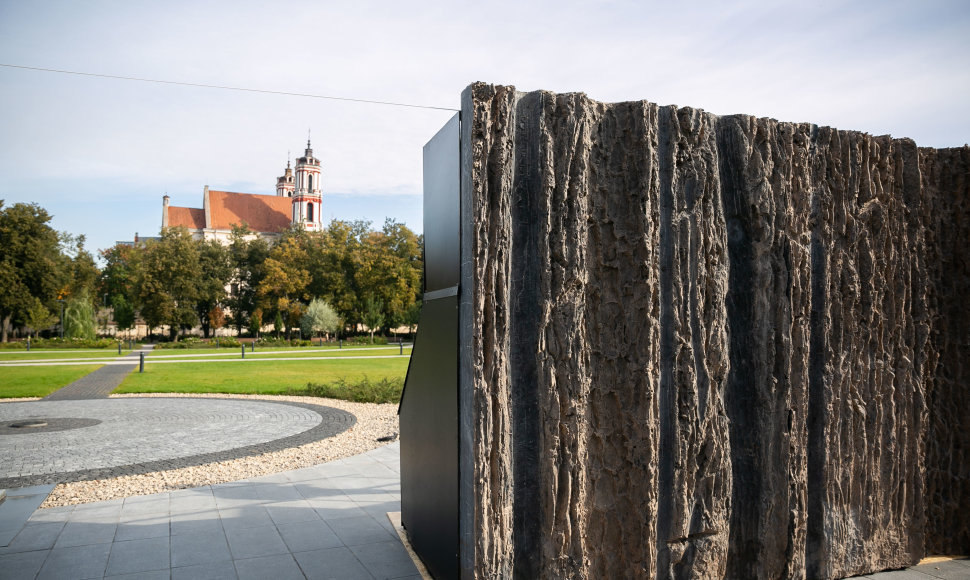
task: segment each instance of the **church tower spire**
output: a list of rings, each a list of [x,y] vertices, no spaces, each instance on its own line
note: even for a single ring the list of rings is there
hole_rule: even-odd
[[[292,194],[293,200],[293,223],[298,224],[307,230],[318,231],[322,230],[321,207],[322,196],[321,189],[321,170],[319,160],[314,157],[309,136],[304,156],[297,159],[295,167],[295,182]]]
[[[277,196],[286,197],[292,197],[295,189],[295,182],[293,172],[290,165],[289,153],[288,152],[287,164],[284,175],[277,178]]]

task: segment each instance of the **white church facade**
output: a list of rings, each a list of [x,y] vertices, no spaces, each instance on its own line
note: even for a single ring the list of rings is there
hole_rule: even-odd
[[[264,195],[213,190],[206,185],[203,192],[203,208],[171,206],[167,195],[163,197],[162,227],[186,227],[194,238],[207,240],[214,239],[228,244],[234,225],[245,225],[256,234],[271,241],[275,240],[284,231],[292,226],[298,226],[309,231],[322,231],[322,216],[321,169],[319,160],[313,156],[309,139],[304,155],[296,160],[295,167],[291,168],[288,161],[284,174],[277,179],[276,195]]]

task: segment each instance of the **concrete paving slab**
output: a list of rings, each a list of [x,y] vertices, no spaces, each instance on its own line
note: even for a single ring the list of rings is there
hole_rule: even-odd
[[[394,578],[421,578],[384,512],[400,512],[399,480],[386,474],[400,453],[398,442],[357,457],[273,476],[199,488],[34,512],[10,545],[0,549],[0,578],[62,577],[68,570],[103,578],[243,578],[288,577],[355,579]],[[866,576],[878,580],[970,579],[970,561],[961,560]],[[147,569],[162,566],[167,545],[168,562],[158,570]]]
[[[24,526],[32,514],[43,502],[53,489],[54,485],[39,485],[22,488],[8,489],[4,502],[0,504],[0,546],[8,546]]]

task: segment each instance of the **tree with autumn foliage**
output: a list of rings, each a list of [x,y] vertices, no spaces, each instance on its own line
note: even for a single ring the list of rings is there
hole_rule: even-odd
[[[381,231],[370,232],[363,238],[360,250],[357,255],[358,263],[356,273],[357,286],[365,300],[362,309],[370,315],[375,304],[379,305],[382,319],[381,326],[399,326],[406,322],[408,310],[417,299],[421,291],[423,265],[420,238],[404,225],[388,219]]]
[[[307,261],[307,253],[300,236],[286,236],[271,250],[270,255],[264,263],[264,276],[258,287],[257,293],[264,308],[275,312],[279,320],[283,322],[289,339],[292,320],[299,321],[299,302],[308,300],[307,287],[310,281],[310,274],[303,266]]]

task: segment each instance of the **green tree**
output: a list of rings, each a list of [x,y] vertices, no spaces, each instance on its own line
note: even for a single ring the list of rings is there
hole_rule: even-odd
[[[409,328],[409,332],[413,334],[417,325],[418,325],[420,320],[421,306],[422,305],[421,301],[416,301],[408,308],[404,322]]]
[[[199,245],[184,227],[176,228],[163,228],[160,239],[148,243],[136,256],[134,279],[134,291],[136,302],[146,323],[152,328],[167,324],[173,340],[177,340],[179,330],[192,327],[198,320],[196,305],[199,295],[199,283],[202,277],[199,254]]]
[[[259,307],[258,287],[265,275],[264,264],[269,254],[269,246],[265,240],[259,238],[245,226],[234,226],[229,247],[230,263],[232,273],[230,281],[231,290],[226,302],[230,312],[231,323],[239,333],[248,326],[250,317]],[[257,329],[262,322],[261,315]]]
[[[325,332],[328,335],[337,331],[340,324],[340,320],[338,314],[326,301],[316,298],[311,301],[303,315],[301,321],[301,326],[304,332],[307,336],[318,335]]]
[[[46,307],[51,308],[59,293],[65,289],[69,280],[67,264],[68,260],[61,252],[58,233],[49,226],[50,216],[45,210],[35,204],[18,203],[5,208],[0,199],[0,341],[7,342],[11,324],[25,324],[30,309],[36,305],[35,298]]]
[[[371,342],[373,345],[375,330],[380,328],[385,323],[385,316],[383,310],[384,306],[382,300],[369,297],[365,300],[364,315],[364,324],[369,328]]]
[[[209,313],[220,306],[227,299],[226,288],[233,274],[230,251],[217,240],[209,240],[199,244],[199,257],[201,276],[198,282],[198,296],[196,302],[196,313],[200,321],[204,337],[209,338],[211,323]]]
[[[66,302],[64,312],[64,338],[94,339],[96,336],[95,315],[90,295],[87,289],[82,289],[78,294]]]
[[[29,307],[25,319],[25,325],[35,337],[39,331],[48,329],[57,322],[57,316],[47,309],[41,301],[35,297],[30,297],[32,303]]]
[[[118,294],[112,297],[112,304],[116,326],[119,331],[127,331],[133,328],[136,320],[136,315],[135,310],[131,303],[127,300],[123,294]]]
[[[93,303],[99,303],[96,293],[99,281],[100,273],[93,257],[84,247],[85,239],[84,235],[61,234],[62,251],[69,259],[69,273],[70,279],[68,283],[67,295],[76,296],[85,291]]]
[[[133,254],[138,251],[134,246],[123,244],[117,244],[109,248],[101,251],[100,255],[104,265],[100,272],[98,283],[98,292],[109,296],[109,300],[113,305],[115,296],[124,296],[130,303],[133,289]]]

